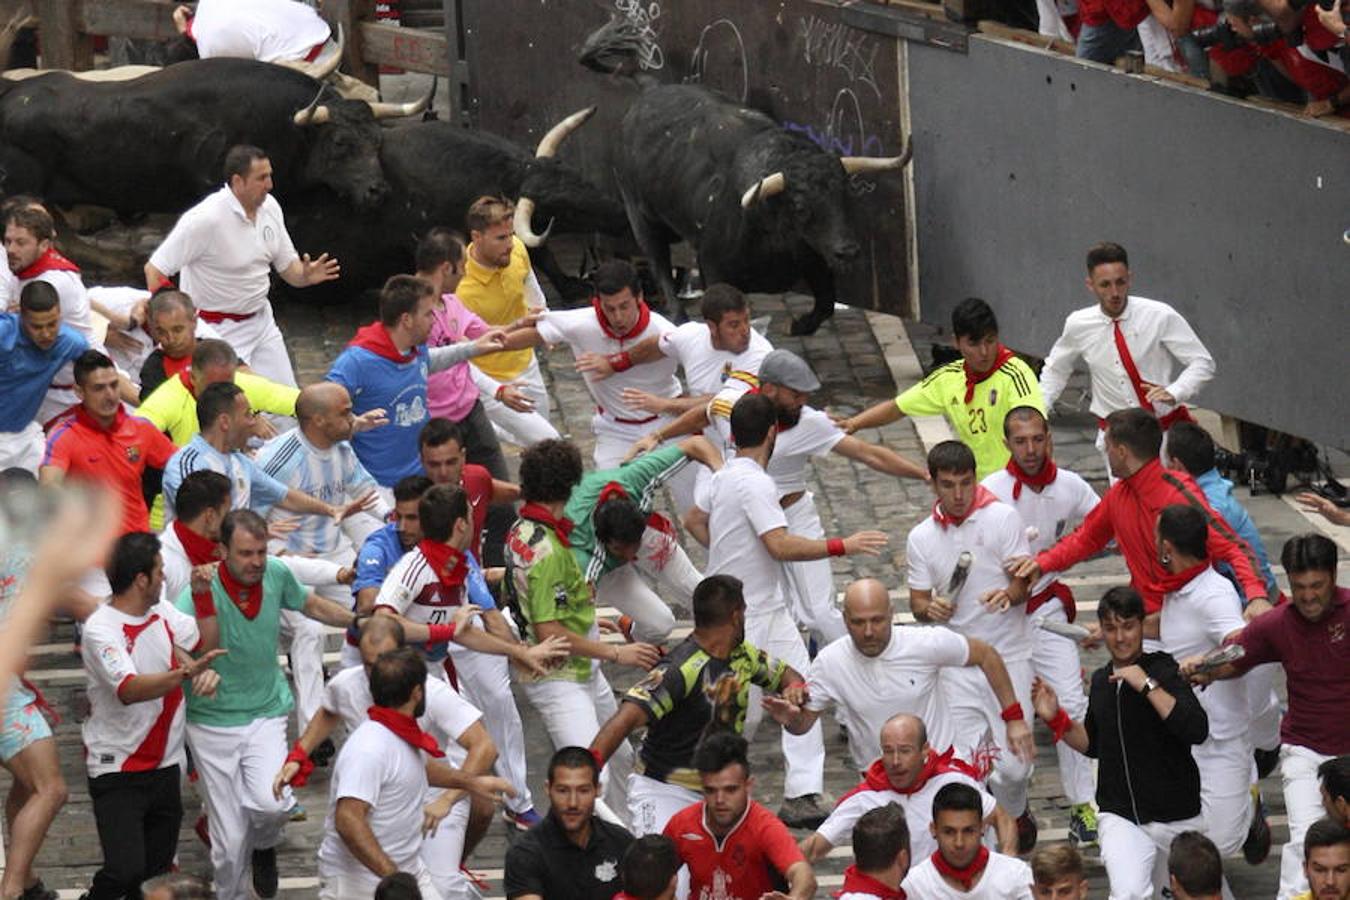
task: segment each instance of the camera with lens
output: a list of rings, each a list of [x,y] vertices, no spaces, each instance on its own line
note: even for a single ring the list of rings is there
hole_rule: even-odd
[[[1232,50],[1244,44],[1251,43],[1262,46],[1269,45],[1280,39],[1282,35],[1279,26],[1272,22],[1262,22],[1252,26],[1252,37],[1249,39],[1237,33],[1226,18],[1221,18],[1216,24],[1191,31],[1190,36],[1203,48],[1209,48],[1217,45],[1226,50]]]

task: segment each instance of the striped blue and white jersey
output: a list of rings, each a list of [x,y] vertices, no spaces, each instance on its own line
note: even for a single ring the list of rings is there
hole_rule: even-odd
[[[262,470],[288,487],[301,491],[329,504],[340,506],[377,486],[375,481],[359,461],[349,442],[340,442],[327,449],[320,449],[307,440],[298,427],[281,434],[267,442],[258,453],[257,464]],[[300,526],[284,538],[285,549],[295,554],[322,555],[338,550],[342,537],[338,523],[332,517],[311,514],[299,516]],[[291,514],[278,512],[278,517]]]
[[[231,481],[232,509],[250,508],[262,514],[285,498],[287,492],[285,486],[265,473],[247,456],[240,452],[225,453],[214,449],[199,432],[173,455],[164,470],[163,491],[165,502],[165,526],[174,518],[174,503],[179,485],[192,472],[205,469],[224,475]]]

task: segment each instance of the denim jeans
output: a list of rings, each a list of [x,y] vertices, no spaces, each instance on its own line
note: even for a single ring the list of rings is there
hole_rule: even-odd
[[[1136,29],[1122,29],[1110,21],[1097,25],[1083,25],[1079,33],[1076,53],[1077,57],[1110,65],[1121,55],[1128,50],[1142,50],[1141,42]]]

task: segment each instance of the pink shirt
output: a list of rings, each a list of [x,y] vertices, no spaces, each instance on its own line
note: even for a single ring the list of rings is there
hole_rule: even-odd
[[[428,400],[431,416],[446,418],[457,423],[465,418],[478,400],[478,390],[473,381],[469,363],[465,361],[430,375],[428,379]],[[443,294],[442,299],[443,307],[435,312],[434,322],[427,341],[428,348],[453,344],[465,339],[474,340],[489,330],[490,326],[476,314],[468,310],[454,294]]]

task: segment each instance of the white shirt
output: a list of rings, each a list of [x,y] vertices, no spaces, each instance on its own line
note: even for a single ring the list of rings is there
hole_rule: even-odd
[[[840,637],[819,651],[807,675],[809,698],[806,709],[822,712],[833,704],[836,716],[847,729],[853,764],[860,772],[880,756],[879,731],[886,721],[897,713],[911,713],[924,721],[931,746],[943,753],[955,739],[945,714],[945,703],[940,691],[939,669],[948,666],[965,666],[969,661],[968,639],[942,626],[893,626],[890,641],[877,657],[867,657],[857,650],[849,636]]]
[[[192,565],[171,522],[159,533],[161,558],[163,562],[163,587],[162,600],[172,605],[190,584]]]
[[[755,460],[739,456],[730,460],[700,488],[696,502],[698,507],[709,514],[710,541],[706,574],[729,574],[741,579],[748,616],[784,609],[783,565],[769,553],[760,536],[777,528],[787,528],[786,516],[778,501],[778,492],[774,482]]]
[[[908,896],[930,900],[1031,900],[1033,877],[1029,865],[1017,858],[991,852],[983,874],[971,892],[962,891],[946,882],[937,871],[929,855],[912,867],[901,885]]]
[[[417,874],[423,870],[421,855],[423,810],[428,791],[424,752],[413,747],[383,725],[367,720],[349,736],[336,759],[330,790],[330,803],[325,825],[325,835],[318,852],[319,872],[322,877],[340,876],[367,881],[372,894],[380,879],[355,857],[337,832],[335,814],[340,798],[353,798],[369,804],[367,821],[377,843],[399,870]]]
[[[155,348],[155,343],[144,328],[137,327],[119,333],[135,342],[135,349],[128,349],[108,347],[107,352],[119,369],[124,372],[132,383],[140,388],[140,373],[145,361]],[[149,292],[138,288],[109,286],[94,286],[87,289],[90,302],[96,302],[111,312],[121,315],[128,315],[136,304],[151,297]],[[197,339],[220,339],[220,334],[212,325],[198,318],[195,323],[195,334]]]
[[[1075,473],[1060,466],[1054,480],[1039,492],[1024,486],[1018,498],[1014,499],[1015,478],[1005,469],[992,472],[981,483],[1004,503],[1012,507],[1025,525],[1030,551],[1034,555],[1053,546],[1060,538],[1074,529],[1099,502],[1099,498],[1088,483]],[[1056,573],[1047,573],[1030,589],[1033,595],[1045,590],[1057,577]]]
[[[1211,567],[1177,590],[1164,595],[1159,624],[1161,644],[1164,650],[1178,660],[1211,651],[1221,645],[1226,635],[1245,626],[1240,600],[1232,583]],[[1209,738],[1226,739],[1244,734],[1250,725],[1245,679],[1218,680],[1195,694],[1209,717]]]
[[[227,184],[184,213],[150,259],[151,264],[166,275],[182,272],[181,289],[190,295],[199,310],[245,315],[257,313],[267,306],[270,283],[269,267],[281,273],[299,257],[287,232],[280,204],[269,193],[251,221]]]
[[[342,506],[378,486],[359,460],[349,441],[341,441],[323,450],[311,443],[298,426],[269,440],[258,453],[256,461],[263,471],[287,486],[334,505]],[[343,540],[342,528],[336,520],[326,515],[304,514],[299,516],[299,527],[271,545],[274,553],[283,548],[294,554],[323,556],[339,550]],[[382,521],[389,511],[387,504],[380,499],[374,509],[355,514],[360,517],[372,516]],[[273,510],[270,517],[274,520],[296,515]]]
[[[482,713],[445,682],[434,678],[428,678],[425,684],[426,711],[418,720],[419,726],[433,737],[445,752],[445,763],[460,768],[468,752],[458,741],[469,727],[482,719]],[[350,733],[368,720],[368,709],[374,704],[364,666],[354,666],[343,670],[326,683],[321,706],[339,716]],[[431,788],[430,792],[439,793],[441,789]]]
[[[997,502],[973,511],[961,524],[944,528],[930,515],[911,530],[907,539],[907,579],[910,589],[931,590],[935,596],[944,596],[960,555],[965,550],[972,554],[972,565],[965,583],[955,596],[945,598],[956,607],[948,627],[968,637],[980,639],[992,645],[1006,662],[1030,660],[1032,649],[1031,625],[1023,606],[1014,606],[1002,612],[988,612],[980,601],[983,593],[1009,586],[1009,578],[1003,567],[1009,559],[1030,555],[1025,528],[1015,511],[1005,504]]]
[[[749,345],[741,354],[735,354],[714,348],[711,339],[711,325],[699,322],[689,322],[662,334],[657,346],[664,355],[678,361],[683,370],[689,393],[694,396],[715,394],[720,390],[726,375],[733,371],[742,371],[757,375],[761,361],[774,347],[761,333],[751,329]]]
[[[811,458],[828,455],[846,435],[834,423],[826,413],[805,405],[801,411],[801,418],[794,427],[778,430],[773,453],[765,469],[777,486],[780,497],[806,490],[807,466]],[[750,386],[742,381],[730,379],[709,404],[707,414],[710,422],[717,432],[725,455],[729,458],[735,455],[736,450],[730,427],[730,413],[736,401],[748,391]]]
[[[421,550],[415,546],[400,558],[387,573],[375,601],[374,609],[384,607],[411,621],[424,624],[451,624],[456,609],[468,602],[467,587],[456,589],[442,587],[437,575]],[[428,662],[429,670],[441,678],[445,674],[441,664],[447,656],[448,648],[445,644],[431,645],[416,645]],[[477,627],[477,619],[468,621],[465,627]]]
[[[315,46],[328,40],[331,34],[329,26],[312,6],[292,0],[199,0],[192,29],[200,58],[229,57],[271,62],[304,59]]]
[[[589,352],[606,356],[626,350],[646,339],[673,331],[675,327],[661,315],[652,312],[646,328],[625,340],[608,335],[599,320],[599,316],[591,306],[570,310],[546,312],[535,326],[539,334],[549,345],[566,342],[576,356]],[[612,422],[617,419],[630,420],[625,424],[654,421],[658,418],[643,410],[633,408],[622,402],[621,396],[623,389],[632,388],[661,397],[672,398],[680,395],[681,387],[675,375],[677,364],[674,360],[661,359],[654,362],[640,365],[598,380],[588,373],[584,377],[589,391],[601,413],[601,422]]]
[[[200,643],[196,620],[164,602],[157,602],[145,616],[131,616],[107,604],[100,605],[84,623],[80,645],[91,712],[81,728],[89,778],[116,772],[146,771],[184,764],[183,740],[186,703],[181,687],[157,699],[123,705],[117,690],[134,676],[160,674],[174,669],[173,646],[190,651]]]
[[[1186,320],[1168,304],[1131,295],[1119,320],[1131,356],[1143,381],[1162,386],[1180,403],[1189,403],[1216,371],[1212,357]],[[1077,359],[1082,358],[1089,368],[1092,397],[1090,412],[1103,418],[1113,411],[1140,406],[1140,401],[1122,363],[1114,340],[1114,322],[1097,305],[1071,312],[1041,371],[1041,387],[1047,410],[1052,407],[1066,385]],[[1171,405],[1154,403],[1159,416],[1171,411]],[[1177,375],[1178,363],[1183,369]]]
[[[983,811],[982,819],[986,819],[995,812],[996,802],[974,778],[958,772],[948,772],[933,776],[918,790],[909,795],[890,790],[881,791],[863,790],[843,798],[817,830],[832,846],[840,846],[850,841],[854,824],[868,811],[894,802],[904,811],[910,835],[911,859],[925,858],[938,849],[930,830],[933,800],[939,790],[948,784],[966,784],[980,792]],[[910,895],[925,898],[926,894]]]

